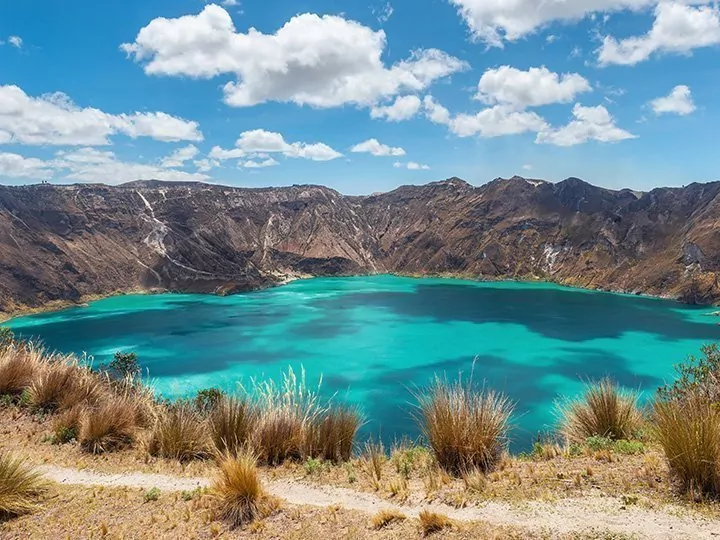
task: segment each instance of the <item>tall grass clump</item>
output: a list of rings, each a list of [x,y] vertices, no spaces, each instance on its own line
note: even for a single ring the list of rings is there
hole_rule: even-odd
[[[362,423],[362,417],[359,411],[355,408],[343,406],[331,406],[317,416],[308,426],[306,431],[305,454],[312,458],[319,458],[337,463],[347,461],[351,458],[355,438]]]
[[[99,454],[116,450],[131,444],[137,436],[138,426],[137,420],[138,414],[137,404],[131,397],[117,395],[102,401],[98,406],[86,410],[80,422],[79,441],[85,451],[95,454]]]
[[[587,384],[584,395],[579,399],[567,401],[559,405],[560,427],[560,432],[568,443],[581,443],[591,437],[602,437],[614,440],[630,440],[636,437],[642,426],[642,415],[638,407],[638,394],[634,392],[623,390],[611,379],[606,378],[596,382]]]
[[[417,421],[431,448],[439,465],[449,473],[460,475],[467,471],[476,469],[485,472],[492,470],[501,458],[508,441],[509,422],[514,406],[507,397],[491,390],[473,388],[472,377],[468,383],[464,383],[460,377],[457,382],[451,383],[446,379],[437,377],[427,389],[416,393],[418,404]]]
[[[249,399],[244,397],[231,397],[223,395],[217,398],[216,402],[209,408],[208,421],[210,436],[215,449],[219,452],[236,455],[249,444],[258,424],[259,416],[257,410]],[[207,410],[205,406],[200,410]]]
[[[657,400],[653,406],[654,418],[654,436],[663,449],[671,470],[680,481],[684,490],[695,495],[720,496],[720,407],[716,404],[711,403],[703,396],[690,396],[682,400]]]
[[[28,389],[32,383],[34,376],[39,369],[42,363],[42,351],[34,347],[12,342],[0,348],[0,395],[18,396]]]
[[[306,433],[312,424],[324,412],[319,402],[319,389],[321,380],[316,391],[307,387],[304,369],[298,378],[290,367],[279,384],[273,381],[259,382],[255,381],[252,392],[254,396],[260,419],[253,438],[253,445],[262,461],[270,465],[276,465],[292,459],[302,459]]]
[[[257,468],[257,459],[250,451],[246,450],[235,456],[227,454],[221,457],[218,462],[219,474],[212,490],[220,502],[220,511],[224,518],[228,520],[233,527],[240,527],[248,524],[258,518],[267,516],[274,512],[279,504],[277,500],[267,494],[262,486]]]
[[[206,428],[202,418],[194,407],[184,401],[168,406],[160,411],[154,424],[148,442],[148,451],[150,455],[186,462],[194,459],[202,459],[209,456],[209,440]]]
[[[37,499],[44,489],[44,483],[40,474],[25,465],[23,461],[5,453],[0,453],[0,519],[17,516],[34,510],[37,506]]]
[[[93,406],[100,402],[109,390],[102,377],[81,365],[75,357],[50,354],[46,354],[43,361],[38,369],[28,390],[29,403],[32,407],[48,411],[67,410],[77,406]]]

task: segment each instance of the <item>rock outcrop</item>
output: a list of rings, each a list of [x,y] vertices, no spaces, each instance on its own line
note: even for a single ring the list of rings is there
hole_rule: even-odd
[[[388,193],[354,198],[320,186],[295,186],[287,188],[243,189],[194,183],[136,182],[115,187],[95,185],[0,187],[0,311],[8,314],[56,301],[72,303],[96,295],[146,290],[230,293],[269,286],[291,275],[331,276],[383,272],[450,275],[488,279],[542,279],[585,287],[668,296],[695,303],[720,302],[720,183],[656,189],[648,193],[606,190],[572,177],[557,184],[515,177],[474,187],[457,178],[422,186],[405,186]]]

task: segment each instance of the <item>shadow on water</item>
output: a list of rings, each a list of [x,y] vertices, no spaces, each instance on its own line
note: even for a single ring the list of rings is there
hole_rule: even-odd
[[[617,338],[626,332],[645,332],[667,340],[688,339],[708,340],[720,338],[720,326],[694,323],[682,312],[671,308],[678,305],[673,302],[641,297],[630,297],[557,288],[547,289],[522,288],[516,289],[457,284],[441,285],[418,285],[414,292],[358,292],[337,298],[316,300],[313,305],[334,312],[341,312],[352,309],[372,307],[391,311],[400,318],[427,318],[437,322],[504,323],[523,325],[529,330],[547,337],[572,342],[580,342],[602,338]]]

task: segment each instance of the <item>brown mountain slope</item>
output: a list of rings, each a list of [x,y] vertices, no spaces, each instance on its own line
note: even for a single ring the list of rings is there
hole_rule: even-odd
[[[0,310],[7,313],[56,301],[76,302],[88,296],[140,290],[176,290],[200,292],[233,292],[271,285],[287,274],[338,275],[379,272],[462,275],[483,278],[538,278],[589,287],[667,295],[687,301],[707,303],[720,301],[720,183],[694,184],[681,189],[658,189],[646,194],[605,190],[572,178],[556,184],[514,177],[475,188],[457,178],[424,186],[405,186],[389,193],[366,197],[347,197],[325,187],[300,186],[251,190],[191,183],[136,182],[120,186],[0,186]]]

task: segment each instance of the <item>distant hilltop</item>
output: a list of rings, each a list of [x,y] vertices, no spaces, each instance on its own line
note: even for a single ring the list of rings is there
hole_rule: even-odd
[[[720,302],[720,183],[692,184],[682,188],[658,188],[647,193],[599,188],[573,177],[556,184],[517,176],[475,187],[458,178],[366,196],[347,196],[321,186],[248,189],[188,182],[138,181],[118,186],[94,185],[0,186],[0,312],[10,314],[54,303],[76,303],[90,297],[130,291],[187,291],[225,294],[270,286],[292,275],[334,276],[377,273],[459,276],[482,279],[544,280],[586,287],[670,297],[693,303]]]

